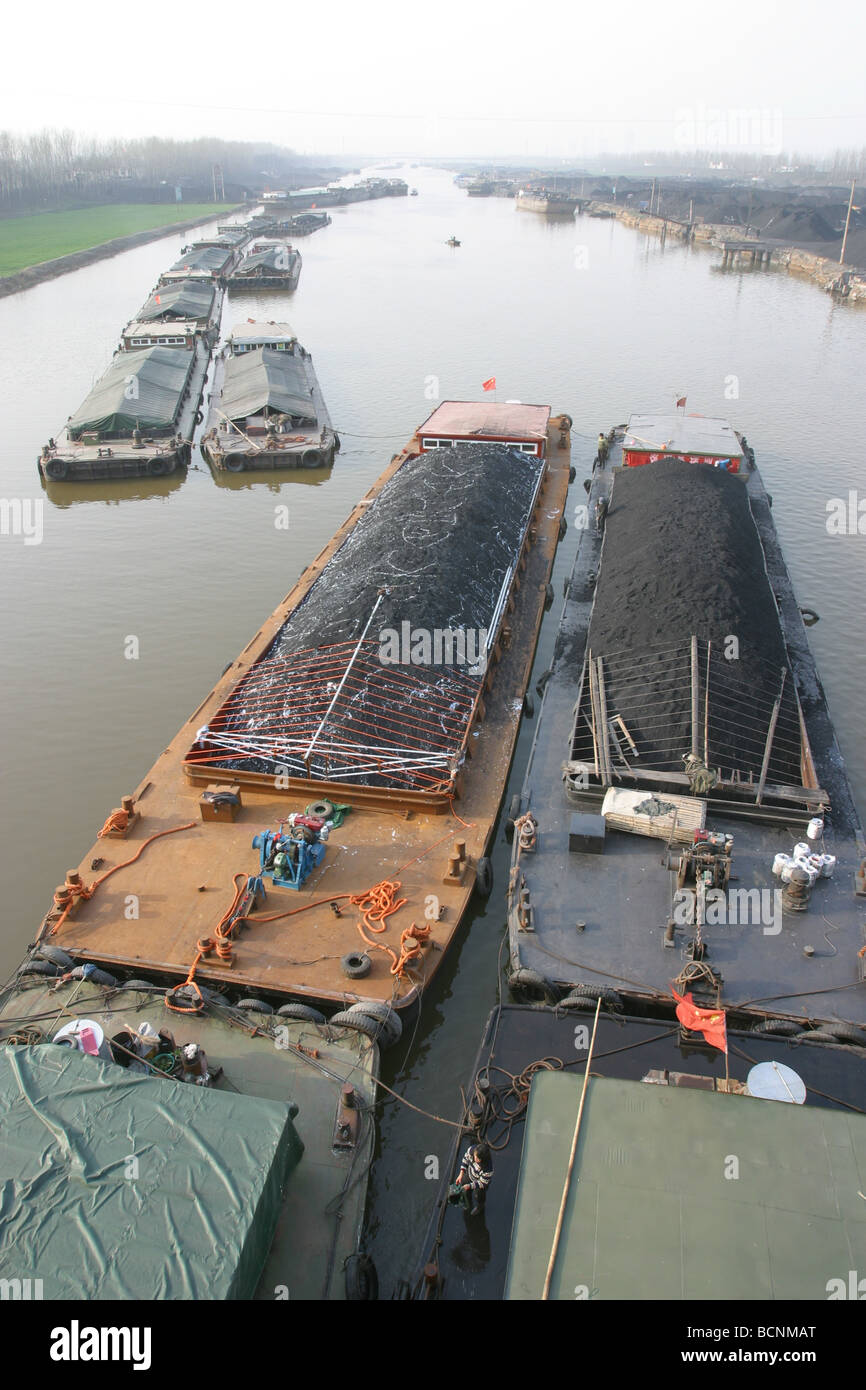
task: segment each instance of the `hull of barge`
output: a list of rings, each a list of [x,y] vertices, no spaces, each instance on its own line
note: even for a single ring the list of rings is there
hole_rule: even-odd
[[[167,476],[188,465],[195,431],[201,420],[201,404],[211,356],[211,338],[206,334],[196,338],[194,362],[189,380],[189,392],[179,415],[173,444],[169,438],[146,435],[140,445],[131,438],[108,439],[92,444],[71,440],[64,429],[53,448],[46,446],[36,463],[44,483],[70,483],[99,480]]]
[[[570,437],[553,422],[548,433],[547,458],[507,602],[510,643],[496,643],[467,740],[469,758],[454,790],[396,792],[374,787],[292,778],[278,792],[272,776],[197,765],[189,756],[200,729],[213,721],[243,677],[262,656],[376,497],[408,459],[421,452],[418,436],[393,461],[208,696],[200,704],[132,794],[137,817],[124,839],[97,839],[75,870],[87,884],[92,880],[94,858],[114,867],[140,855],[86,901],[81,899],[51,939],[75,958],[174,984],[184,982],[196,957],[198,941],[209,936],[232,903],[232,874],[257,874],[258,853],[250,848],[253,836],[304,805],[327,796],[352,804],[352,813],[331,836],[324,861],[297,893],[270,888],[258,923],[252,914],[224,964],[211,955],[198,962],[195,979],[211,987],[277,1001],[287,998],[319,1001],[333,1007],[368,998],[401,1008],[413,1004],[431,981],[473,898],[479,864],[488,851],[513,753],[561,527],[570,469]],[[367,949],[358,932],[358,915],[344,900],[386,880],[399,883],[399,895],[406,900],[377,941],[399,949],[401,932],[412,923],[430,925],[432,934],[410,969],[395,978],[385,951],[373,951],[373,968],[363,980],[348,979],[340,963],[347,953]],[[243,809],[234,823],[203,823],[198,804],[204,785],[241,780]],[[131,892],[139,904],[137,920],[126,920],[122,903]],[[52,908],[40,929],[50,934],[60,914]],[[462,863],[457,878],[447,876],[457,846]]]
[[[158,988],[117,989],[76,980],[63,984],[23,974],[0,998],[0,1053],[36,1054],[50,1065],[52,1054],[67,1055],[58,1047],[44,1046],[76,1019],[96,1021],[105,1035],[98,1059],[82,1058],[83,1068],[94,1067],[93,1084],[76,1117],[76,1131],[86,1135],[98,1124],[99,1086],[111,1068],[110,1040],[148,1022],[155,1031],[169,1030],[179,1046],[193,1041],[204,1051],[213,1080],[204,1095],[218,1113],[220,1093],[230,1108],[239,1095],[296,1107],[294,1126],[303,1149],[284,1187],[270,1247],[255,1289],[243,1295],[261,1300],[344,1300],[347,1296],[346,1262],[359,1250],[375,1131],[373,1116],[380,1059],[378,1046],[363,1034],[306,1021],[210,1006],[193,1017],[168,1010]],[[120,1294],[112,1279],[110,1235],[103,1222],[98,1231],[107,1253],[106,1267],[93,1263],[86,1243],[79,1240],[57,1260],[57,1235],[35,1203],[29,1211],[12,1202],[6,1213],[6,1238],[0,1237],[3,1262],[43,1282],[45,1299],[132,1297],[147,1301],[161,1295],[141,1265],[124,1258]],[[181,1277],[169,1254],[165,1256],[167,1280],[177,1278],[173,1298],[214,1298],[213,1283],[202,1283],[198,1261],[188,1258]],[[205,1100],[194,1084],[165,1076],[159,1078],[163,1135],[180,1122],[175,1102],[189,1102],[191,1091]],[[142,1209],[157,1231],[193,1197],[168,1190],[142,1196]],[[85,1189],[109,1204],[113,1199],[111,1166],[82,1188],[82,1230],[92,1215]],[[341,1086],[355,1092],[357,1128],[337,1143],[337,1122],[345,1116],[341,1106]],[[230,1154],[221,1147],[213,1157],[229,1190],[240,1193],[249,1173],[225,1168]],[[49,1166],[61,1171],[70,1158],[60,1127],[48,1140]],[[135,1086],[126,1091],[127,1122],[142,1145]],[[14,1169],[2,1173],[9,1190],[21,1179],[24,1159],[19,1149]],[[221,1220],[226,1196],[209,1208],[215,1222]],[[21,1231],[26,1231],[27,1262],[19,1263]],[[205,1211],[212,1196],[205,1182],[202,1196]],[[257,1270],[247,1268],[247,1280],[255,1283]],[[226,1123],[238,1120],[228,1108]],[[69,1108],[58,1085],[59,1101]]]
[[[318,424],[316,429],[300,426],[290,434],[275,436],[276,445],[270,448],[262,437],[245,436],[237,429],[228,427],[220,407],[227,358],[222,351],[215,361],[205,432],[201,440],[201,452],[216,473],[237,473],[260,470],[266,471],[323,468],[330,467],[339,449],[339,439],[333,427],[311,358],[307,355],[303,360]]]
[[[673,1018],[671,984],[689,964],[685,929],[679,928],[666,949],[664,935],[670,918],[676,866],[663,841],[609,829],[591,853],[570,821],[574,812],[598,818],[606,788],[624,782],[650,794],[690,796],[689,780],[681,773],[644,771],[635,757],[630,776],[591,774],[580,791],[567,787],[575,719],[588,681],[587,645],[595,598],[602,581],[603,540],[590,521],[581,536],[521,797],[521,811],[530,810],[539,823],[537,850],[524,855],[515,836],[508,902],[511,982],[517,996],[556,1001],[576,991],[593,1000],[601,993],[611,1008],[627,1007],[649,1016]],[[807,911],[784,911],[765,921],[749,903],[749,921],[705,928],[706,965],[718,972],[722,985],[694,1002],[727,1011],[730,1022],[761,1028],[770,1020],[784,1019],[793,1036],[819,1022],[860,1039],[866,1019],[866,845],[824,694],[772,518],[771,501],[754,466],[735,485],[745,487],[796,690],[802,738],[802,787],[766,784],[758,796],[758,781],[727,780],[706,795],[706,828],[734,836],[733,874],[738,888],[772,895],[782,887],[772,871],[774,857],[805,838],[808,821],[822,810],[826,821],[824,847],[836,858],[835,873],[815,884]],[[603,465],[593,468],[588,517],[599,498],[608,498],[622,456],[619,442]]]

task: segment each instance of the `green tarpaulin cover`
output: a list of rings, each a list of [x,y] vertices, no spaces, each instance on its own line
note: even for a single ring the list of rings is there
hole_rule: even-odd
[[[299,253],[284,246],[274,246],[260,252],[255,252],[246,257],[234,273],[234,279],[254,277],[258,274],[285,274],[287,277],[294,273],[300,260]]]
[[[287,1104],[145,1076],[132,1076],[117,1065],[51,1044],[34,1047],[7,1046],[0,1050],[0,1280],[40,1280],[43,1299],[175,1299],[218,1300],[252,1298],[274,1234],[286,1178],[303,1152]]]
[[[850,1269],[866,1270],[866,1203],[859,1194],[866,1190],[866,1120],[861,1114],[687,1088],[591,1076],[549,1297],[559,1300],[827,1300],[834,1280],[846,1281]],[[532,1079],[508,1265],[505,1299],[540,1300],[551,1253],[583,1082],[582,1076],[544,1071]]]
[[[215,273],[219,272],[229,259],[232,251],[227,247],[211,246],[207,247],[192,248],[170,267],[168,273],[175,273],[181,271]]]
[[[220,408],[230,419],[238,421],[260,413],[266,408],[272,412],[281,412],[311,423],[316,421],[315,409],[310,393],[310,386],[302,360],[286,352],[266,347],[228,357]]]
[[[135,317],[135,321],[148,321],[168,318],[179,319],[206,319],[210,313],[214,300],[215,288],[206,282],[189,280],[163,286],[154,291]]]
[[[182,408],[184,391],[194,362],[194,351],[186,349],[157,346],[115,354],[109,367],[68,423],[70,438],[77,439],[83,430],[99,430],[104,438],[129,436],[136,425],[144,431],[173,431]]]

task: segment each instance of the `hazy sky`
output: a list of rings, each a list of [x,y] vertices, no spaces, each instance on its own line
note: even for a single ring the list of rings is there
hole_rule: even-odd
[[[29,132],[48,125],[102,135],[219,136],[238,139],[270,139],[301,151],[556,156],[573,159],[607,150],[726,148],[752,153],[811,152],[866,146],[866,11],[861,0],[840,0],[825,9],[801,0],[720,0],[700,5],[691,0],[599,0],[591,9],[543,0],[481,4],[476,0],[372,0],[368,3],[238,4],[124,0],[60,6],[19,2],[5,11],[0,127]]]

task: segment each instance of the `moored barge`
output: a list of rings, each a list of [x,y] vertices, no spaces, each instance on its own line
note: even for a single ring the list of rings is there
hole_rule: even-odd
[[[573,217],[579,203],[578,198],[550,191],[519,190],[516,200],[516,209],[535,212],[552,217]]]
[[[243,257],[229,277],[228,284],[234,288],[281,290],[293,290],[297,287],[302,267],[301,254],[287,242],[274,238],[254,240]]]
[[[425,450],[415,434],[180,731],[134,792],[109,817],[101,837],[59,887],[37,939],[62,948],[74,961],[160,982],[171,1000],[201,1009],[203,987],[272,1005],[291,999],[338,1009],[330,1024],[363,1028],[348,1006],[385,1007],[384,1019],[416,1002],[436,970],[475,893],[490,893],[489,846],[514,746],[563,516],[570,466],[568,417],[551,421],[539,453],[538,407],[527,407],[522,431],[511,404],[503,427],[492,405],[478,404],[475,441]],[[533,447],[531,454],[484,439],[485,428]],[[125,918],[122,904],[132,892],[141,906],[136,921]],[[93,859],[108,866],[94,879]]]
[[[291,326],[285,323],[252,323],[236,326],[216,360],[206,430],[201,442],[203,455],[216,470],[239,473],[249,469],[323,468],[331,465],[340,443],[332,425],[309,353],[301,346]]]
[[[602,443],[580,519],[583,528],[523,791],[510,811],[515,832],[508,900],[511,976],[516,991],[586,1009],[597,999],[653,1017],[673,1018],[677,1003],[673,991],[759,1032],[822,1041],[866,1042],[865,928],[866,846],[822,687],[752,450],[725,422],[680,415],[636,416]]]

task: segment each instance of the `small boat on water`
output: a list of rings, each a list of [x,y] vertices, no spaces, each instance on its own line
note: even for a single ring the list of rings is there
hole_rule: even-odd
[[[216,359],[206,430],[201,441],[202,454],[215,469],[239,473],[249,469],[320,468],[330,466],[339,447],[309,353],[301,346],[290,324],[249,322],[234,329]]]
[[[235,289],[293,290],[297,287],[302,267],[301,254],[288,243],[277,238],[267,238],[253,241],[243,258],[234,269],[228,279],[229,286]]]
[[[445,244],[451,247],[457,247],[461,246],[461,241],[452,235]]]

